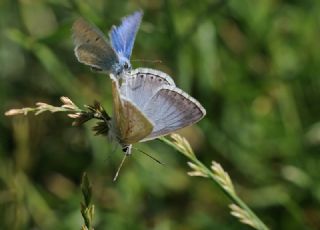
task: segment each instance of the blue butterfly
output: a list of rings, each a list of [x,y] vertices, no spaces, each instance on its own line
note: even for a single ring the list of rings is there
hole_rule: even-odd
[[[90,24],[81,18],[75,21],[72,27],[73,39],[75,47],[74,51],[78,61],[91,67],[92,69],[103,72],[111,73],[117,76],[121,76],[123,73],[131,70],[131,66],[130,59],[136,35],[138,29],[140,25],[143,15],[142,11],[137,11],[132,14],[122,19],[121,26],[113,26],[109,34],[111,45],[100,30],[93,25]]]

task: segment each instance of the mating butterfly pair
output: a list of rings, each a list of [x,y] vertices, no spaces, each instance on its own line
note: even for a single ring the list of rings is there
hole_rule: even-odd
[[[131,15],[123,18],[120,27],[113,26],[109,34],[110,42],[105,38],[103,33],[97,28],[82,19],[78,19],[73,25],[73,36],[75,47],[75,54],[79,62],[87,65],[96,70],[109,73],[112,80],[113,108],[113,118],[108,125],[110,127],[108,135],[117,141],[122,147],[126,154],[130,154],[132,144],[157,138],[168,134],[197,122],[206,115],[206,111],[198,101],[177,87],[171,77],[164,73],[159,71],[147,68],[139,68],[131,71],[130,58],[134,42],[142,17],[142,11],[137,11]],[[119,81],[121,77],[121,86]]]

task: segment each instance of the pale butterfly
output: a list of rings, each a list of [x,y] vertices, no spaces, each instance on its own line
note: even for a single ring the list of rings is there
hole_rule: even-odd
[[[115,177],[116,178],[126,156],[131,154],[132,143],[133,144],[150,140],[166,135],[197,122],[205,116],[206,111],[198,101],[180,89],[176,87],[174,82],[171,77],[161,71],[145,68],[139,68],[126,73],[127,77],[123,78],[121,84],[115,77],[111,75],[112,83],[113,105],[113,117],[110,122],[109,127],[109,136],[120,144],[125,155]]]
[[[118,77],[125,72],[130,70],[131,68],[130,58],[132,51],[136,35],[138,29],[143,15],[142,11],[137,11],[132,14],[122,19],[121,26],[113,26],[109,34],[111,45],[107,40],[101,31],[93,25],[90,24],[81,18],[75,21],[72,27],[73,39],[75,47],[74,51],[78,61],[89,66],[94,70],[110,73]]]

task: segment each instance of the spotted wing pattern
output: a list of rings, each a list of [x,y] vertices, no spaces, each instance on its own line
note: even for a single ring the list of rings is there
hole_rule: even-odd
[[[144,68],[140,68],[132,71],[131,76],[126,77],[120,89],[122,95],[124,95],[132,101],[137,107],[154,125],[152,132],[141,141],[144,141],[156,138],[160,136],[166,135],[177,130],[195,123],[201,119],[207,113],[198,101],[180,89],[176,87],[171,77],[162,72],[151,69]]]
[[[121,86],[121,94],[130,99],[136,104],[139,109],[143,109],[146,104],[157,91],[164,85],[171,85],[175,86],[174,82],[171,77],[164,73],[160,71],[147,68],[139,68],[134,70],[124,78],[124,81]]]

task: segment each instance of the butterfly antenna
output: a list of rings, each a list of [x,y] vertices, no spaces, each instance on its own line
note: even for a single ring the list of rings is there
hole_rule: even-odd
[[[166,165],[154,157],[147,153],[137,148],[134,148],[134,149],[139,151],[140,152],[144,154],[153,160],[162,165]]]
[[[158,63],[162,63],[162,61],[160,60],[154,60],[140,59],[133,59],[135,60],[131,60],[131,62],[143,62]]]
[[[119,174],[120,170],[122,167],[125,160],[128,155],[126,154],[124,154],[124,156],[120,164],[114,177],[113,181],[116,181]]]

